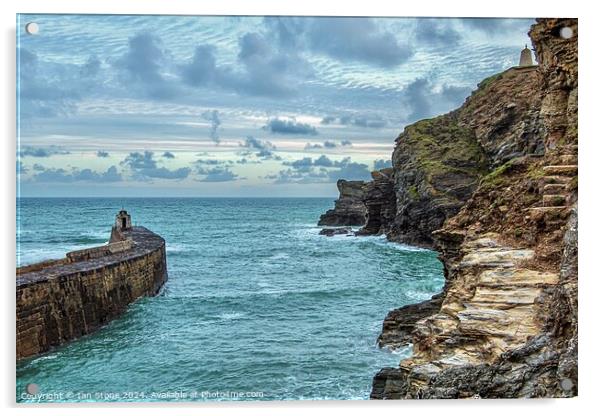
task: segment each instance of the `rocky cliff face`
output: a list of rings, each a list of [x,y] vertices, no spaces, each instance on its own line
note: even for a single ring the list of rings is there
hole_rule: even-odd
[[[440,228],[445,220],[457,214],[474,192],[481,178],[497,167],[514,158],[529,154],[544,155],[544,127],[541,114],[542,94],[540,90],[541,76],[536,67],[521,68],[512,68],[484,80],[459,109],[432,119],[422,120],[407,127],[397,139],[392,157],[393,169],[384,175],[377,174],[366,187],[367,226],[361,232],[367,234],[385,233],[390,240],[426,247],[435,247],[432,232]],[[385,215],[379,209],[386,206]]]
[[[323,226],[343,226],[364,225],[366,221],[366,208],[363,202],[364,190],[365,181],[349,181],[342,179],[337,182],[337,187],[339,191],[339,198],[335,202],[335,208],[328,211],[320,217],[318,225]]]
[[[577,395],[577,35],[577,21],[573,19],[538,19],[530,32],[540,65],[537,69],[519,70],[518,74],[538,82],[532,94],[526,93],[523,105],[495,104],[491,122],[479,111],[464,119],[459,111],[460,125],[470,126],[488,160],[488,174],[481,178],[476,189],[457,214],[448,218],[443,227],[431,234],[445,267],[446,282],[440,308],[437,312],[413,323],[405,319],[405,331],[395,338],[395,321],[385,322],[384,328],[389,335],[388,344],[407,342],[407,329],[411,330],[413,356],[401,362],[400,367],[384,369],[374,378],[372,398],[537,397],[564,397]],[[499,103],[501,90],[490,88],[483,102]],[[572,27],[574,38],[561,39],[561,27]],[[503,116],[509,108],[511,116]]]
[[[372,181],[367,183],[364,187],[364,192],[362,198],[363,205],[366,207],[366,223],[364,227],[358,231],[357,235],[368,235],[385,234],[389,231],[396,214],[396,204],[394,186],[393,168],[388,168],[371,172]]]

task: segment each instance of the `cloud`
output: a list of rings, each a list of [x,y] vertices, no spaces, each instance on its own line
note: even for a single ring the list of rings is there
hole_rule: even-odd
[[[339,144],[338,145],[335,141],[329,140],[327,140],[322,143],[306,143],[304,149],[309,151],[314,150],[316,150],[326,148],[331,149],[335,148],[340,145],[341,146],[352,146],[352,142],[349,140],[343,140],[339,142]]]
[[[180,67],[182,80],[187,84],[195,87],[207,85],[215,80],[217,72],[216,69],[216,60],[214,56],[215,47],[203,44],[196,47],[193,57],[189,63]]]
[[[281,157],[275,154],[274,151],[277,148],[271,142],[258,139],[252,136],[247,136],[243,142],[238,145],[245,148],[251,149],[251,151],[242,153],[243,156],[247,156],[253,154],[257,157],[264,159],[268,159],[281,160]],[[253,151],[258,151],[255,153],[251,152]]]
[[[255,160],[251,160],[243,157],[235,162],[238,164],[243,164],[241,165],[250,164],[258,164],[262,162]]]
[[[410,44],[402,44],[397,38],[393,32],[383,28],[382,21],[371,18],[335,17],[314,17],[310,18],[296,17],[265,17],[264,22],[270,34],[282,47],[296,50],[307,51],[322,54],[343,62],[359,62],[373,66],[389,68],[396,66],[408,60],[414,54]]]
[[[328,182],[328,174],[324,171],[315,171],[313,170],[305,172],[291,169],[281,170],[278,174],[266,175],[264,179],[272,180],[276,184],[299,183],[297,184],[320,183]]]
[[[101,67],[101,62],[96,55],[90,56],[85,64],[83,64],[80,70],[80,75],[86,77],[95,77],[99,74]]]
[[[128,45],[128,50],[119,58],[114,62],[114,66],[122,71],[124,75],[123,83],[130,88],[136,87],[143,93],[152,98],[159,99],[165,99],[172,98],[178,94],[178,88],[174,83],[169,81],[163,74],[164,68],[169,62],[169,61],[163,49],[159,38],[149,33],[141,33],[129,38]]]
[[[244,95],[276,98],[289,97],[297,94],[301,82],[313,76],[313,71],[308,62],[293,49],[279,47],[262,33],[248,32],[239,38],[239,51],[236,64],[222,65],[217,65],[215,55],[215,48],[207,44],[198,45],[192,58],[187,64],[180,66],[180,76],[183,82],[194,87],[215,86]]]
[[[461,39],[461,35],[453,26],[453,21],[450,19],[440,19],[420,18],[417,22],[417,26],[415,32],[416,40],[420,43],[433,46],[448,47],[454,47],[458,45]]]
[[[322,119],[320,124],[329,125],[334,124],[347,125],[351,125],[359,127],[370,128],[382,128],[387,125],[387,121],[380,116],[370,115],[346,115],[338,117],[332,116],[327,116]]]
[[[22,161],[18,160],[16,162],[16,173],[17,175],[24,174],[28,172],[28,169],[23,165]]]
[[[526,33],[529,29],[530,25],[534,23],[534,19],[530,18],[463,18],[459,20],[464,27],[484,33],[490,36],[495,35],[504,35],[508,33]]]
[[[338,169],[329,171],[329,177],[332,182],[336,182],[338,179],[357,180],[369,180],[371,176],[367,165],[351,161],[350,157],[347,157],[340,161],[334,162],[334,166]]]
[[[408,60],[412,56],[413,51],[410,45],[402,44],[392,32],[383,29],[371,18],[335,17],[311,18],[307,31],[308,43],[311,50],[325,54],[333,58],[343,61],[357,61],[370,65],[388,68],[396,66]]]
[[[283,165],[290,167],[280,171],[278,174],[266,176],[266,179],[270,179],[277,183],[314,183],[335,182],[339,179],[356,180],[366,180],[370,179],[370,171],[367,165],[351,161],[351,157],[347,157],[341,160],[332,160],[323,154],[315,159],[308,157],[292,161],[283,162]]]
[[[211,166],[224,165],[232,165],[233,163],[234,162],[228,160],[208,159],[197,159],[197,160],[193,162],[193,165],[200,167],[207,165]]]
[[[205,177],[197,181],[202,182],[227,182],[236,180],[241,179],[238,175],[231,171],[229,167],[224,167],[220,166],[211,168],[203,168],[199,166],[196,171],[201,175],[205,175]]]
[[[153,152],[149,151],[145,151],[144,153],[137,152],[133,152],[128,155],[121,163],[123,165],[129,166],[130,168],[135,170],[144,169],[152,169],[157,167],[156,161],[153,158]]]
[[[432,117],[443,112],[446,109],[456,107],[460,105],[466,96],[470,95],[470,88],[464,87],[445,85],[437,91],[431,81],[426,78],[418,78],[409,84],[402,92],[402,101],[405,103],[406,121],[410,122],[414,122],[421,119]]]
[[[70,152],[61,148],[57,146],[51,146],[44,148],[38,148],[30,146],[25,146],[17,153],[22,157],[28,157],[26,156],[33,157],[42,158],[49,157],[55,155],[65,155],[70,154]]]
[[[76,110],[76,104],[81,98],[81,94],[89,89],[86,77],[78,74],[82,67],[73,65],[69,66],[44,61],[40,61],[36,53],[24,48],[17,48],[19,117],[23,118],[40,117],[46,118],[73,114]]]
[[[238,56],[239,63],[243,66],[244,72],[227,72],[223,83],[227,83],[239,92],[251,95],[275,97],[288,97],[296,94],[301,82],[313,76],[313,71],[307,61],[298,54],[295,49],[278,48],[263,35],[259,33],[247,33],[240,38],[239,43],[240,50]]]
[[[220,142],[218,131],[219,126],[221,125],[221,121],[219,117],[219,113],[216,109],[211,111],[207,111],[202,114],[202,118],[206,120],[211,122],[211,127],[209,137],[217,144],[221,143]]]
[[[102,150],[98,150],[96,153],[96,156],[100,158],[106,158],[110,156],[108,152]]]
[[[252,149],[263,150],[267,150],[276,149],[276,148],[271,142],[258,139],[252,136],[247,136],[245,139],[244,143],[239,143],[240,146]]]
[[[104,172],[97,172],[87,168],[83,169],[73,168],[69,171],[62,168],[45,168],[38,165],[38,166],[32,180],[37,182],[52,183],[86,182],[95,182],[100,183],[115,182],[119,182],[123,180],[121,173],[118,172],[116,166],[111,166]]]
[[[283,120],[276,118],[268,121],[267,125],[263,127],[265,129],[273,133],[289,134],[300,135],[317,135],[318,133],[315,127],[311,126],[310,124],[297,122],[293,119],[294,120]]]
[[[131,153],[119,164],[129,167],[134,174],[134,178],[140,180],[146,180],[155,178],[160,179],[178,180],[187,178],[191,172],[191,168],[185,167],[172,170],[162,167],[158,167],[156,162],[153,157],[155,155],[150,151],[145,151],[144,153],[136,152]]]
[[[373,161],[373,169],[375,170],[379,170],[391,167],[393,165],[392,164],[391,160],[380,159]]]
[[[172,159],[176,158],[175,157],[175,156],[172,152],[168,151],[165,151],[162,155],[163,158]]]

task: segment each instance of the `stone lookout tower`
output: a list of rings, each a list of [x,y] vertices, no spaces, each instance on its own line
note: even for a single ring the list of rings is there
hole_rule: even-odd
[[[534,64],[533,62],[531,50],[529,49],[527,45],[525,45],[525,48],[521,51],[519,65],[520,67],[529,66],[533,66]]]
[[[121,231],[130,229],[132,226],[131,221],[131,217],[128,213],[127,211],[122,209],[119,212],[116,216],[115,223],[115,227],[116,229]]]

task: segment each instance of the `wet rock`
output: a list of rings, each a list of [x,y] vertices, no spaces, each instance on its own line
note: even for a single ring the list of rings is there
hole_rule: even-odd
[[[335,235],[346,235],[353,236],[354,234],[353,230],[350,228],[344,227],[341,227],[337,228],[325,228],[320,231],[319,234],[322,235],[326,236],[331,237]]]
[[[387,315],[383,323],[382,331],[378,338],[378,344],[381,348],[385,347],[394,350],[412,343],[412,333],[415,327],[416,322],[422,319],[435,314],[439,311],[443,300],[441,294],[439,294],[430,299],[420,303],[407,305],[390,311]]]

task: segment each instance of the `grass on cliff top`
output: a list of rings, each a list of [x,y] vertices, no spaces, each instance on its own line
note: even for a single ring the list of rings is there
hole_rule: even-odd
[[[487,88],[491,83],[498,80],[502,78],[505,71],[498,73],[488,77],[482,80],[481,82],[477,84],[477,88],[481,90],[483,90]]]
[[[479,100],[479,99],[489,92],[490,87],[497,81],[502,79],[508,70],[506,70],[488,77],[483,80],[477,84],[477,89],[475,89],[467,99],[465,103],[459,110],[464,113],[473,111],[475,105]]]
[[[487,172],[486,158],[471,129],[458,126],[457,119],[452,112],[438,117],[419,121],[407,127],[403,134],[403,143],[411,147],[414,152],[416,160],[430,177],[450,173],[462,173],[479,177]]]
[[[513,180],[511,176],[514,171],[527,163],[525,157],[518,157],[510,160],[492,171],[487,175],[483,177],[479,186],[485,189],[497,187],[502,185],[505,186],[511,186]],[[535,164],[531,164],[526,168],[525,177],[531,179],[538,179],[546,175],[540,165]]]

